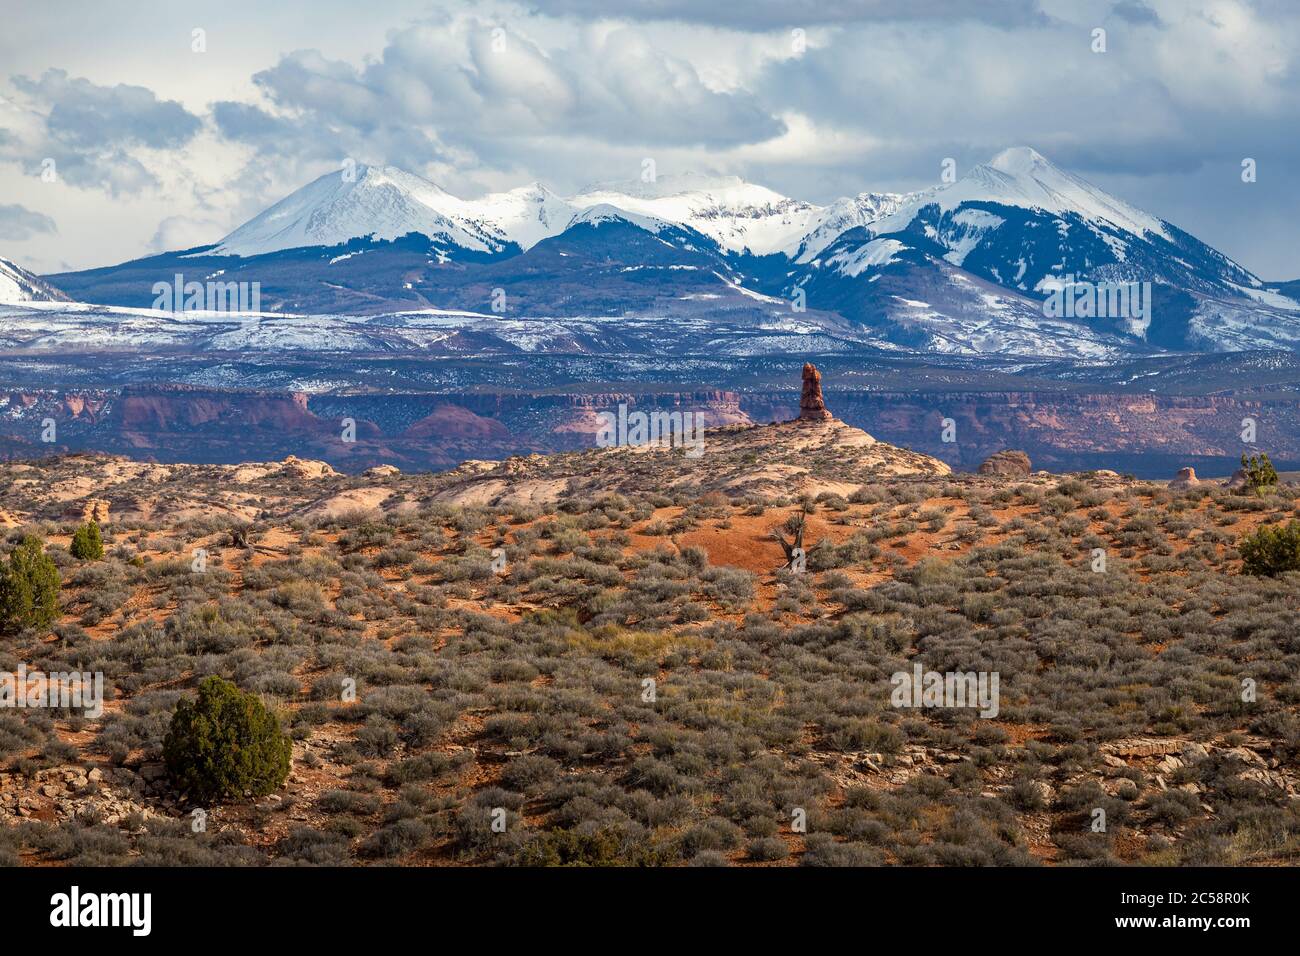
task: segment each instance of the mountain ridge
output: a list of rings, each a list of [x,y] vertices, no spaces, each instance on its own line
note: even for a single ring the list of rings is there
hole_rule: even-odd
[[[820,315],[847,322],[880,347],[906,350],[1090,358],[1168,351],[1300,348],[1300,304],[1199,239],[1060,168],[1031,147],[1011,147],[952,182],[907,194],[866,192],[819,207],[734,177],[691,173],[591,186],[567,200],[539,183],[463,201],[421,177],[388,167],[361,166],[314,180],[211,246],[53,278],[79,296],[112,305],[139,306],[156,273],[200,270],[207,278],[259,281],[273,311],[365,314],[429,308],[551,319],[616,315],[679,319],[711,303],[731,312],[749,310],[753,328]],[[1054,291],[1081,285],[1146,284],[1138,315],[1051,315],[1044,302]]]

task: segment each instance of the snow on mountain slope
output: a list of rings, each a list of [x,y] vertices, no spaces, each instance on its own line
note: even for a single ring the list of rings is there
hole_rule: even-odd
[[[920,209],[933,204],[946,214],[968,203],[989,203],[1026,208],[1052,214],[1075,213],[1085,219],[1106,224],[1139,235],[1146,233],[1170,239],[1164,222],[1118,199],[1080,178],[1057,167],[1034,149],[1022,146],[1003,150],[988,163],[974,167],[968,174],[950,185],[931,188],[911,195],[892,212],[879,218],[873,225],[873,232],[886,233],[903,228],[914,219]]]
[[[912,195],[894,211],[866,225],[871,238],[891,237],[1012,290],[1039,295],[1067,275],[1094,282],[1148,281],[1206,296],[1249,298],[1253,289],[1263,294],[1263,282],[1237,263],[1169,223],[1140,210],[1076,176],[1057,167],[1032,148],[1018,147],[1003,151],[956,182]]]
[[[809,226],[794,249],[780,250],[799,264],[809,262],[847,230],[872,223],[895,213],[914,198],[915,194],[864,192],[854,197],[841,198],[821,209],[810,219]]]
[[[613,205],[603,203],[580,209],[566,225],[566,229],[583,223],[598,227],[605,222],[627,222],[655,235],[672,228],[674,224],[652,215],[631,212]]]
[[[822,208],[744,181],[734,176],[713,177],[690,173],[678,176],[662,176],[651,182],[636,181],[595,185],[569,200],[573,205],[583,207],[606,205],[687,226],[713,239],[727,252],[763,255],[796,249]]]
[[[350,177],[341,172],[327,174],[289,195],[221,240],[208,254],[252,256],[294,248],[338,245],[358,236],[390,241],[413,231],[475,252],[500,252],[509,242],[494,226],[478,220],[478,208],[457,198],[427,180],[391,166],[379,167],[358,165]]]
[[[470,215],[508,240],[516,243],[526,251],[541,240],[558,234],[567,228],[579,209],[537,182],[505,192],[491,194],[479,200],[464,202],[464,215]]]
[[[976,200],[1034,208],[1053,213],[1075,212],[1089,220],[1106,222],[1133,233],[1151,233],[1169,240],[1170,236],[1161,220],[1129,205],[1080,178],[1055,166],[1033,148],[1021,146],[1003,150],[988,163],[978,166],[967,176],[935,195],[942,209],[949,210],[964,202]]]
[[[28,302],[54,302],[69,301],[69,297],[58,289],[6,259],[0,256],[0,304],[12,304]]]
[[[472,200],[459,199],[427,180],[397,168],[362,166],[350,180],[341,173],[330,173],[306,185],[232,232],[204,254],[250,257],[290,249],[337,245],[360,237],[388,241],[415,231],[442,245],[491,254],[507,252],[513,243],[523,251],[569,227],[581,211],[598,205],[690,228],[714,240],[726,253],[779,254],[807,261],[845,230],[871,222],[895,210],[910,197],[887,193],[863,193],[823,207],[791,198],[734,177],[712,177],[690,173],[644,181],[596,185],[567,201],[538,183]]]

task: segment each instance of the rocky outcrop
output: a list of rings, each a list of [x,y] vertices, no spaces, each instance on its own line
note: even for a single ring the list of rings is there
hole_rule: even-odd
[[[1194,468],[1190,467],[1185,467],[1180,469],[1175,478],[1170,481],[1169,486],[1172,489],[1186,488],[1195,486],[1201,483],[1197,476]]]
[[[109,521],[110,511],[110,501],[95,497],[69,502],[65,508],[62,516],[64,520],[85,523],[92,521],[102,525]]]
[[[979,467],[978,472],[983,475],[991,475],[1012,478],[1027,478],[1032,472],[1032,465],[1029,457],[1024,451],[1010,450],[1004,450],[996,453],[985,460]]]
[[[509,429],[497,420],[479,415],[461,406],[446,403],[438,406],[428,415],[412,424],[403,434],[403,438],[416,440],[457,438],[462,439],[508,439],[510,435]]]
[[[326,477],[332,477],[338,474],[329,464],[323,461],[303,459],[290,455],[285,458],[283,462],[282,473],[292,477],[314,480]]]
[[[880,442],[863,431],[832,418],[815,429],[798,419],[764,426],[740,425],[705,431],[697,458],[686,457],[680,449],[666,446],[612,447],[557,457],[516,457],[503,462],[466,463],[446,476],[448,483],[436,493],[435,500],[482,506],[514,500],[550,504],[575,486],[590,485],[605,491],[644,487],[647,481],[666,493],[678,489],[695,495],[716,491],[730,498],[750,495],[762,498],[813,498],[824,493],[847,496],[864,484],[897,476],[938,477],[952,473],[949,466],[936,458]]]
[[[348,514],[376,511],[393,493],[393,489],[369,487],[351,489],[341,492],[311,506],[304,511],[307,517],[318,519],[333,519]]]
[[[821,422],[830,420],[834,417],[826,407],[822,392],[821,381],[821,374],[813,364],[807,363],[803,366],[802,379],[802,391],[800,401],[800,410],[799,421]]]

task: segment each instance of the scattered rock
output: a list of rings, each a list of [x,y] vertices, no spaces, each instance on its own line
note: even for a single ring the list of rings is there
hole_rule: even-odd
[[[1029,457],[1024,451],[1010,450],[1003,450],[992,455],[981,464],[978,470],[978,474],[1015,478],[1028,478],[1032,472],[1032,465]]]
[[[1126,738],[1104,744],[1101,749],[1104,753],[1108,753],[1126,757],[1140,757],[1161,756],[1180,753],[1187,745],[1187,741],[1175,739],[1137,738]]]
[[[1268,765],[1264,758],[1254,751],[1246,747],[1236,747],[1224,751],[1224,755],[1236,758],[1245,763],[1251,764],[1263,768]]]
[[[1156,765],[1156,769],[1163,774],[1171,774],[1182,766],[1181,760],[1175,756],[1170,755],[1165,757]]]

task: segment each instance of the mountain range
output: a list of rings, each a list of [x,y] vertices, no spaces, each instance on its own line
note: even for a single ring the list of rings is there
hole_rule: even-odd
[[[1092,359],[1175,351],[1291,350],[1300,345],[1300,305],[1291,286],[1270,284],[1198,239],[1061,169],[1030,147],[1007,149],[954,181],[911,194],[867,192],[820,207],[732,177],[691,174],[593,186],[565,199],[537,183],[474,200],[462,200],[419,176],[393,167],[357,166],[316,179],[213,244],[91,270],[45,277],[50,284],[85,302],[140,309],[154,304],[153,285],[181,273],[187,281],[258,282],[266,312],[369,317],[420,312],[467,313],[473,326],[502,322],[573,323],[615,318],[673,321],[701,317],[814,337],[823,347]],[[1142,315],[1053,315],[1043,304],[1055,289],[1073,291],[1083,283],[1150,283]],[[540,336],[564,348],[566,336]]]

